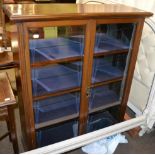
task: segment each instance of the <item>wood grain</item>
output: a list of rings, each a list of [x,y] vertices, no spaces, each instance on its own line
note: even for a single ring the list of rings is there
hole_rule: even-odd
[[[0,73],[0,107],[3,107],[7,105],[15,104],[16,102],[12,89],[10,83],[8,79],[8,77],[6,73]]]
[[[118,16],[123,18],[129,16],[133,18],[134,17],[148,17],[152,15],[153,14],[149,12],[145,12],[141,10],[123,5],[119,4],[113,4],[115,5],[107,4],[102,4],[98,5],[92,4],[84,4],[86,5],[80,4],[21,4],[12,4],[3,6],[5,13],[9,16],[10,20],[15,21],[28,21],[45,20],[56,19],[58,18],[62,20],[63,19],[74,19],[83,18],[83,19],[88,17],[91,18],[117,18]]]
[[[137,28],[134,36],[133,37],[133,47],[131,47],[131,56],[130,61],[127,72],[127,77],[125,80],[125,85],[122,100],[122,102],[118,103],[112,103],[108,105],[112,107],[119,105],[120,110],[115,109],[117,115],[122,115],[119,117],[123,118],[125,113],[126,108],[133,75],[142,30],[145,17],[148,17],[152,15],[152,13],[143,11],[133,8],[118,4],[116,5],[112,5],[106,4],[102,5],[58,4],[12,4],[10,5],[4,5],[3,9],[5,13],[9,16],[11,21],[15,22],[18,28],[17,33],[19,35],[12,35],[13,41],[18,41],[17,45],[13,47],[14,55],[15,60],[20,62],[19,69],[20,70],[16,70],[16,74],[19,98],[20,104],[19,103],[21,121],[23,129],[24,141],[27,147],[27,150],[34,149],[36,146],[36,138],[35,133],[37,129],[57,123],[61,123],[64,121],[76,118],[80,119],[79,120],[79,134],[83,134],[86,132],[87,124],[88,117],[90,113],[96,112],[108,107],[108,106],[97,108],[89,112],[89,95],[87,92],[88,89],[110,83],[118,81],[122,81],[123,77],[119,77],[112,80],[108,80],[103,82],[92,84],[92,69],[93,59],[96,57],[120,53],[127,53],[129,50],[115,51],[109,51],[108,53],[94,54],[94,49],[96,29],[97,24],[107,24],[130,23],[137,24]],[[85,39],[84,56],[80,58],[76,58],[57,60],[31,64],[30,62],[29,39],[29,30],[32,28],[39,28],[57,26],[72,26],[80,25],[85,27]],[[75,88],[71,90],[66,90],[41,96],[34,97],[32,94],[31,71],[32,68],[35,67],[45,66],[53,63],[57,63],[69,61],[76,61],[79,60],[83,61],[82,78],[82,82],[81,87]],[[44,122],[39,125],[35,124],[33,108],[33,101],[36,100],[44,99],[51,96],[56,96],[67,93],[76,91],[80,91],[81,95],[80,104],[80,110],[79,115],[75,115],[64,118],[60,118],[56,120],[52,121]],[[1,95],[2,100],[5,96],[6,92]]]

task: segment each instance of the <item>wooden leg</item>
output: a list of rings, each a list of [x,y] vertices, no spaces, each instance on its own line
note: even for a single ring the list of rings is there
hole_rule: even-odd
[[[6,134],[8,136],[9,135],[10,142],[11,140],[12,142],[11,138],[10,129],[8,115],[8,108],[7,107],[3,107],[3,109],[1,106],[0,111],[0,119],[1,121],[5,121],[6,123],[8,132],[1,137],[0,140],[1,140],[6,137]]]
[[[9,123],[10,125],[9,121],[8,116],[6,119],[7,128],[8,130],[9,132],[10,130],[10,128]],[[9,140],[12,142],[10,131],[9,134]]]
[[[14,110],[13,106],[8,106],[8,112],[9,126],[10,130],[11,138],[13,145],[14,153],[17,153],[15,154],[19,153],[18,143],[16,130],[15,119],[14,114]]]
[[[135,137],[139,136],[139,133],[141,129],[140,127],[135,127],[137,128],[134,128],[130,130],[127,132],[131,137]],[[124,117],[124,120],[130,120],[132,118],[126,113]]]

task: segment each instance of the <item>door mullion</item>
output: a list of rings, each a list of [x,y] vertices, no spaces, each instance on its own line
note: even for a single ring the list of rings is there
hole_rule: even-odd
[[[82,80],[81,97],[80,111],[79,120],[79,135],[84,134],[86,131],[87,126],[87,122],[89,110],[89,96],[91,96],[87,94],[88,90],[89,89],[91,85],[92,69],[93,60],[94,46],[95,42],[96,26],[96,21],[94,20],[89,20],[87,25],[86,26],[86,32],[84,54],[84,60]]]

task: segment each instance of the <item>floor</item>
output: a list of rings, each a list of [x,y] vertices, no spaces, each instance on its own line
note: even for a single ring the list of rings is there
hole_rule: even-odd
[[[0,142],[0,154],[10,154],[14,153],[13,150],[12,144],[9,139],[9,137],[7,137],[1,141]],[[21,131],[20,122],[19,113],[18,109],[15,110],[16,124],[17,130],[17,134],[19,149],[20,153],[24,152],[23,146],[21,140]],[[5,132],[6,134],[7,128],[6,123],[1,121],[0,122],[0,136],[4,134]]]
[[[117,154],[155,154],[155,130],[148,134],[147,134],[142,137],[138,137],[132,138],[125,133],[129,142],[128,144],[119,144],[115,152]],[[13,149],[8,137],[1,141],[0,142],[0,154],[6,153],[4,154],[9,154],[13,153]],[[24,152],[24,150],[21,141],[21,132],[20,125],[19,121],[20,121],[19,117],[18,110],[16,110],[16,121],[18,132],[17,131],[18,136],[18,140],[19,144],[20,153]],[[6,132],[6,126],[5,122],[0,122],[0,136],[4,133]],[[80,150],[82,149],[78,149],[70,152],[68,153],[77,154],[84,153]]]
[[[128,140],[128,144],[119,144],[117,148],[114,153],[115,154],[155,154],[155,130],[151,132],[152,133],[147,134],[142,137],[138,137],[132,138],[127,135],[127,133],[124,134],[126,135]],[[83,154],[82,150],[80,149],[75,150],[68,153],[72,154]]]

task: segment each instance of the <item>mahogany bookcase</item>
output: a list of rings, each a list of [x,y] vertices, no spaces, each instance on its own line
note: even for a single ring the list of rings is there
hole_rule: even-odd
[[[151,16],[152,13],[143,11],[123,5],[115,4],[109,4],[97,5],[89,4],[85,5],[75,4],[12,4],[3,6],[4,12],[17,27],[17,34],[12,34],[12,48],[14,55],[14,61],[18,61],[19,65],[16,75],[19,99],[19,104],[21,121],[23,137],[23,141],[28,150],[54,143],[103,128],[114,124],[123,120],[126,108],[136,60],[144,22],[145,18]]]

